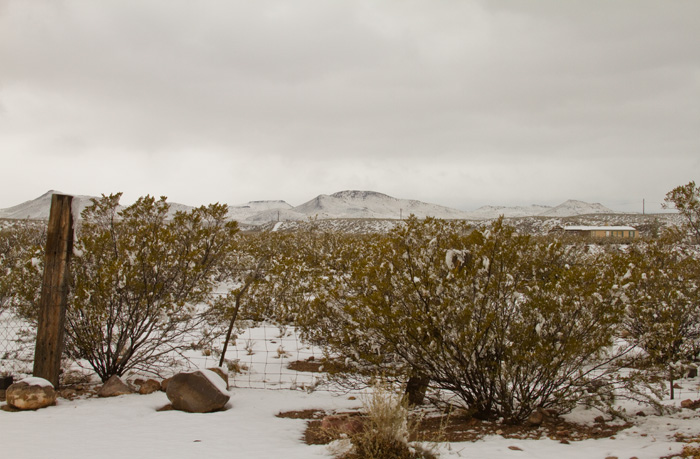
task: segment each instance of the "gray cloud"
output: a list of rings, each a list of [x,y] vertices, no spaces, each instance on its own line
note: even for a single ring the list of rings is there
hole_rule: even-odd
[[[124,190],[127,197],[150,193],[193,204],[211,201],[241,202],[253,199],[286,199],[296,205],[319,194],[348,188],[380,190],[398,197],[424,200],[467,209],[486,204],[558,203],[569,198],[600,202],[612,207],[637,210],[642,198],[660,201],[667,190],[698,175],[700,75],[700,3],[649,1],[498,1],[404,0],[370,1],[276,0],[220,2],[159,1],[5,0],[0,5],[0,158],[11,174],[0,183],[0,208],[37,196],[51,187],[86,194]]]

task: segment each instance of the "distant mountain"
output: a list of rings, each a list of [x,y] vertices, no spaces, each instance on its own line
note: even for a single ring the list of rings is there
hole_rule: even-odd
[[[50,213],[52,194],[67,194],[62,192],[54,190],[50,190],[37,198],[9,208],[4,209],[0,209],[0,218],[13,219],[48,220]],[[79,218],[79,216],[85,208],[92,204],[92,199],[98,199],[99,197],[84,195],[73,195],[72,207],[75,218]],[[169,216],[172,217],[176,212],[181,211],[185,212],[191,210],[193,206],[170,202]]]
[[[511,207],[495,206],[484,206],[474,211],[468,212],[415,200],[399,199],[378,192],[370,191],[347,190],[328,195],[321,195],[295,208],[283,200],[255,201],[228,207],[228,218],[246,224],[259,225],[275,221],[302,221],[310,218],[329,219],[393,219],[406,218],[412,213],[419,218],[432,217],[447,219],[485,220],[497,218],[501,215],[510,218],[534,216],[553,217],[565,217],[589,214],[605,214],[614,212],[598,203],[592,204],[574,200],[569,200],[555,207],[538,205]],[[0,218],[48,220],[52,194],[61,193],[52,190],[33,200],[5,209],[0,209]],[[76,195],[73,201],[74,214],[79,215],[82,210],[91,203],[91,196]],[[170,202],[170,217],[178,211],[189,211],[194,207]]]
[[[0,218],[15,219],[44,220],[48,220],[50,211],[52,194],[66,194],[59,191],[51,190],[37,198],[9,208],[4,209],[0,209]],[[74,215],[79,215],[85,207],[91,204],[91,196],[74,195],[72,205]]]
[[[614,213],[612,210],[598,203],[591,204],[582,201],[572,200],[568,200],[563,203],[555,207],[541,205],[519,206],[514,207],[492,206],[484,206],[474,211],[468,213],[471,219],[492,219],[497,218],[501,215],[507,218],[529,217],[533,216],[552,217],[568,217],[580,215]]]
[[[528,206],[517,206],[513,207],[497,206],[483,206],[474,211],[469,212],[470,218],[477,219],[492,219],[497,218],[502,215],[507,218],[512,218],[534,216],[539,215],[553,208],[552,207],[543,205],[536,205],[535,204]]]
[[[576,200],[568,200],[563,203],[544,212],[537,214],[538,216],[551,217],[567,217],[579,215],[613,213],[615,212],[599,203],[588,203]]]
[[[258,220],[268,222],[272,220],[277,220],[278,211],[281,215],[283,213],[288,216],[287,220],[297,219],[290,212],[292,206],[284,201],[280,200],[271,200],[267,201],[252,201],[245,204],[228,206],[228,218],[233,220],[242,221],[254,221]],[[298,217],[303,218],[300,214]]]
[[[370,191],[347,190],[328,195],[321,195],[293,209],[297,213],[311,217],[326,218],[352,218],[397,219],[414,214],[417,218],[434,217],[448,219],[463,219],[468,217],[466,212],[442,206],[414,200],[398,199],[378,192]]]

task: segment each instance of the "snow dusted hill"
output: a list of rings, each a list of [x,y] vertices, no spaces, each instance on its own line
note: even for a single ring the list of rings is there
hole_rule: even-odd
[[[492,219],[497,218],[501,215],[507,218],[513,218],[542,215],[541,214],[553,208],[549,206],[539,205],[534,204],[529,206],[517,206],[513,207],[497,206],[483,206],[474,211],[468,212],[471,219]]]
[[[282,214],[286,215],[290,218],[284,218],[290,220],[295,219],[290,211],[292,207],[291,205],[282,200],[271,200],[267,201],[252,201],[245,204],[229,206],[228,211],[228,217],[233,220],[242,221],[249,221],[262,220],[266,221],[277,220],[277,214],[280,213],[280,221],[282,218]],[[303,218],[302,215],[297,217]]]
[[[492,206],[485,206],[468,213],[470,218],[475,219],[492,219],[497,218],[501,215],[507,218],[512,218],[536,216],[549,217],[568,217],[580,215],[596,214],[615,213],[612,210],[598,203],[591,204],[582,201],[572,200],[568,200],[563,203],[555,207],[541,205],[519,206],[514,207]]]
[[[468,217],[468,213],[463,211],[442,206],[413,200],[399,199],[380,193],[372,191],[365,191],[349,190],[335,193],[331,195],[320,195],[310,201],[294,208],[295,212],[311,217],[326,218],[382,218],[397,219],[413,214],[420,218],[429,216],[447,219],[463,219]]]
[[[68,194],[55,190],[50,190],[34,200],[27,201],[19,205],[4,209],[0,209],[0,218],[13,219],[48,220],[50,212],[51,202],[51,198],[53,194]],[[77,218],[85,208],[91,204],[91,199],[99,197],[84,195],[73,195],[73,214]],[[187,205],[171,202],[169,212],[171,218],[177,211],[189,211],[193,207]]]
[[[0,218],[15,219],[48,220],[50,211],[52,194],[67,194],[59,191],[51,190],[37,198],[9,208],[4,209],[0,209]],[[79,215],[85,207],[91,204],[91,196],[78,195],[74,195],[72,208],[74,215]]]
[[[512,207],[494,206],[485,206],[470,212],[414,200],[398,199],[378,192],[370,191],[347,190],[328,195],[321,195],[295,208],[283,200],[252,201],[245,204],[228,206],[228,218],[239,221],[243,224],[258,225],[279,221],[303,221],[311,218],[328,219],[396,219],[405,218],[412,214],[420,218],[430,216],[445,219],[490,220],[503,215],[507,218],[538,216],[558,218],[590,214],[608,214],[614,212],[598,203],[591,204],[580,201],[569,200],[556,207],[537,205]],[[5,209],[0,209],[0,218],[44,220],[48,219],[52,194],[61,193],[52,190],[33,200]],[[77,216],[90,202],[91,196],[75,195],[74,200],[74,211]],[[170,216],[174,215],[176,211],[187,211],[193,208],[185,204],[171,203]]]
[[[596,214],[613,213],[615,212],[599,203],[594,203],[592,204],[576,200],[568,200],[557,206],[539,214],[539,216],[552,217],[565,217],[588,214]]]

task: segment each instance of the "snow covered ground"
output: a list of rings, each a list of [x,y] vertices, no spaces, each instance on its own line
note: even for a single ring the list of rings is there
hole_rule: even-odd
[[[0,449],[3,458],[73,458],[80,457],[123,458],[286,458],[333,457],[329,447],[305,444],[302,439],[306,420],[278,418],[277,413],[294,410],[319,409],[329,412],[360,408],[360,396],[337,391],[300,389],[320,376],[309,372],[293,378],[293,372],[278,372],[277,368],[285,367],[289,361],[307,358],[318,351],[299,342],[290,331],[283,333],[272,327],[268,329],[255,329],[242,333],[226,357],[239,360],[249,368],[247,372],[232,379],[231,400],[226,411],[206,414],[193,414],[176,411],[156,411],[169,403],[166,395],[160,392],[149,395],[126,395],[107,399],[95,398],[59,399],[57,405],[36,411],[20,412],[0,411]],[[643,410],[648,416],[633,416],[634,425],[611,438],[575,441],[565,444],[552,439],[524,440],[492,435],[475,442],[463,442],[439,445],[438,450],[441,458],[553,458],[582,459],[616,457],[620,459],[657,459],[680,453],[684,443],[676,441],[678,435],[688,438],[700,438],[700,418],[697,412],[681,408],[671,415],[655,416],[652,409],[629,404],[623,407],[631,414]],[[698,379],[681,380],[676,400],[664,402],[677,408],[683,399],[700,400],[700,387]],[[598,411],[579,409],[566,416],[566,420],[593,425]],[[215,364],[213,357],[200,356],[194,363],[204,368]],[[276,352],[280,345],[285,352]]]
[[[360,403],[346,396],[324,392],[314,392],[249,389],[233,389],[228,411],[207,414],[192,414],[176,411],[155,411],[169,402],[163,392],[146,395],[125,395],[108,399],[90,398],[71,401],[60,398],[56,406],[36,411],[9,413],[0,410],[0,448],[4,458],[42,458],[47,457],[73,459],[77,457],[122,458],[278,458],[295,459],[333,456],[327,446],[307,445],[301,440],[306,420],[275,417],[279,412],[311,408],[334,410],[356,408]],[[665,417],[649,416],[637,419],[638,425],[620,432],[615,438],[582,441],[565,444],[550,439],[536,440],[507,439],[496,435],[474,442],[465,442],[442,445],[439,449],[441,458],[553,458],[582,459],[614,457],[622,458],[656,459],[681,452],[682,444],[675,441],[674,435],[699,436],[700,424],[697,415],[688,409],[674,415]],[[589,421],[593,413],[581,411],[569,416]]]

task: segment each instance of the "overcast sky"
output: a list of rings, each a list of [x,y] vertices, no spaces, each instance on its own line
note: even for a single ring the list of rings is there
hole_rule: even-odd
[[[298,205],[317,196],[347,189],[371,190],[471,211],[482,205],[558,204],[567,199],[599,202],[615,210],[631,211],[656,210],[670,188],[700,179],[700,0],[657,1],[277,0],[82,0],[0,0],[0,208],[13,206],[55,188],[67,193],[94,195],[123,191],[126,205],[142,195],[168,196],[170,201],[193,205],[279,199]]]

